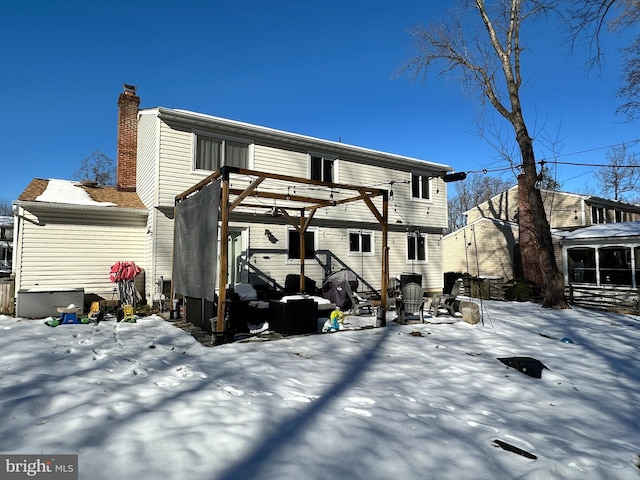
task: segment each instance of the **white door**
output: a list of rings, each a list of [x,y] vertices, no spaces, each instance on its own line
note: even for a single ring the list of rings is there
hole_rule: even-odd
[[[238,283],[246,283],[247,274],[246,273],[246,268],[244,267],[245,257],[243,249],[243,234],[244,230],[238,230],[230,229],[228,236],[228,267],[227,284],[234,285]]]

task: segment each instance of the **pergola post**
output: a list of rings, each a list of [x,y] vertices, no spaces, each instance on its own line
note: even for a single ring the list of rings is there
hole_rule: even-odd
[[[299,293],[303,293],[305,289],[305,253],[306,249],[305,240],[306,230],[304,220],[304,210],[301,210],[300,217],[300,223],[298,231],[299,233],[300,257],[300,266],[299,289]]]
[[[225,168],[222,172],[222,178],[220,206],[220,217],[221,221],[219,241],[220,245],[220,252],[218,290],[218,299],[215,335],[215,344],[224,343],[225,339],[225,315],[226,287],[228,272],[228,238],[229,202],[229,171]]]

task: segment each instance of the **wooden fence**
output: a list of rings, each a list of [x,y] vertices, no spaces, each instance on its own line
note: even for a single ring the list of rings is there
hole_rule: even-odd
[[[570,285],[566,287],[565,294],[570,304],[587,308],[598,310],[635,314],[640,314],[639,306],[640,290],[631,288],[619,287],[603,287]]]
[[[0,278],[0,313],[5,314],[14,314],[14,301],[15,283],[13,279],[5,278]]]
[[[610,287],[582,286],[570,285],[565,288],[565,296],[571,305],[597,310],[640,315],[640,289],[620,287]],[[479,278],[463,277],[463,288],[460,294],[476,298],[495,300],[522,300],[541,301],[541,294],[540,287],[526,282],[506,281],[499,278]]]

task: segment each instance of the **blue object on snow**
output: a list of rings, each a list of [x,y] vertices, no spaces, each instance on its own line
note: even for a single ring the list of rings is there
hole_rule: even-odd
[[[574,343],[571,339],[567,337],[564,337],[560,340],[564,343]]]

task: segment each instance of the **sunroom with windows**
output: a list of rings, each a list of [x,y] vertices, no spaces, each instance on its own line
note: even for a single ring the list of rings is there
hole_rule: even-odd
[[[583,285],[637,288],[640,284],[640,222],[625,222],[617,224],[597,225],[577,230],[566,235],[563,240],[562,246],[565,277],[565,285]]]

